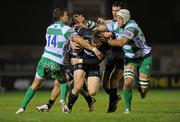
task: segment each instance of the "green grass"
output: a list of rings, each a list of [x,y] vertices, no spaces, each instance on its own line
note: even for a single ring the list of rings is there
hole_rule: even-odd
[[[178,122],[180,119],[180,90],[150,90],[147,97],[145,99],[141,99],[138,92],[135,90],[133,91],[132,112],[127,115],[123,114],[123,104],[124,100],[123,99],[119,102],[117,112],[109,114],[106,113],[108,105],[108,96],[103,92],[99,92],[96,97],[97,102],[96,102],[94,111],[90,113],[88,111],[87,105],[81,95],[79,95],[79,98],[75,105],[71,114],[66,116],[64,113],[62,113],[57,100],[55,104],[52,108],[50,112],[45,113],[37,112],[34,106],[46,103],[50,95],[50,91],[38,91],[32,100],[28,105],[25,113],[21,115],[16,115],[15,113],[22,100],[24,96],[25,92],[12,92],[0,93],[0,122],[57,122],[113,122]],[[122,95],[122,91],[120,91],[121,97]]]

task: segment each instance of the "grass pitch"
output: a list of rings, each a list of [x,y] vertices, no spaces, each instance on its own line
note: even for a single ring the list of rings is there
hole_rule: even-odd
[[[151,89],[148,94],[148,95],[145,99],[141,99],[139,94],[135,89],[133,92],[132,108],[132,112],[128,115],[123,114],[123,106],[124,100],[122,96],[122,100],[118,103],[118,108],[116,112],[110,114],[106,113],[108,105],[108,97],[104,91],[99,92],[96,97],[96,101],[93,112],[88,112],[87,104],[80,94],[78,99],[74,106],[71,114],[67,115],[62,112],[58,102],[60,100],[57,100],[52,108],[49,112],[42,113],[37,111],[34,106],[38,105],[43,104],[47,102],[50,96],[50,91],[37,91],[34,97],[28,105],[26,110],[24,114],[20,115],[15,114],[24,96],[25,91],[21,92],[10,92],[0,93],[0,122],[178,122],[180,119],[180,90],[153,90]],[[122,91],[119,91],[120,95],[123,96]]]

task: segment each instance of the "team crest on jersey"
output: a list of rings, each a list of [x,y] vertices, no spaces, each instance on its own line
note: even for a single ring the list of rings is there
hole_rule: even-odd
[[[97,75],[99,74],[99,71],[94,71],[94,74]]]
[[[134,35],[131,31],[125,31],[123,34],[123,36],[128,37],[126,38],[132,39]]]

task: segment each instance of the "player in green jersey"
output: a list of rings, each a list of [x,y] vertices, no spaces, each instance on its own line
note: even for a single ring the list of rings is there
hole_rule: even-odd
[[[69,18],[67,10],[63,8],[57,8],[53,10],[53,15],[55,22],[49,26],[48,27],[46,33],[46,45],[44,49],[44,52],[40,60],[36,69],[36,74],[34,78],[34,80],[32,84],[28,89],[23,100],[21,105],[16,114],[19,114],[24,113],[25,109],[27,105],[33,97],[37,89],[38,89],[45,78],[51,78],[58,81],[60,84],[64,84],[66,80],[65,74],[64,59],[63,52],[64,54],[64,48],[67,43],[69,40],[73,41],[77,43],[83,47],[93,51],[100,59],[102,57],[102,53],[94,47],[87,42],[81,37],[76,33],[74,29],[66,25],[68,22]],[[63,88],[66,90],[60,90],[66,92],[67,90],[66,84]]]
[[[138,25],[134,20],[130,19],[130,14],[129,10],[125,9],[121,9],[121,10],[117,12],[116,16],[117,20],[115,23],[111,23],[104,25],[98,25],[97,30],[100,31],[110,31],[115,33],[116,39],[106,40],[104,40],[104,42],[109,44],[109,45],[118,47],[122,47],[125,53],[125,57],[124,76],[124,86],[123,90],[125,103],[125,108],[124,113],[128,113],[131,111],[132,91],[132,86],[136,76],[138,77],[139,84],[139,88],[138,88],[141,94],[142,99],[143,98],[145,97],[147,92],[148,92],[148,88],[150,79],[150,76],[152,65],[151,47],[148,46],[145,39],[144,35],[142,31]]]
[[[106,60],[105,66],[102,77],[103,85],[103,87],[106,93],[108,94],[109,98],[109,104],[108,108],[107,113],[111,113],[116,111],[118,102],[122,99],[121,98],[118,94],[117,91],[118,93],[119,82],[122,81],[123,77],[124,59],[124,53],[122,49],[123,48],[117,47],[112,46],[114,47],[109,46],[109,49],[105,59],[106,59],[105,62]],[[118,1],[114,1],[112,5],[112,13],[113,19],[109,20],[105,20],[101,18],[99,18],[98,22],[106,24],[114,22],[115,24],[116,20],[116,14],[120,9],[124,9],[126,7],[125,4],[125,3]],[[115,36],[113,32],[104,32],[103,35],[107,38],[115,39]]]

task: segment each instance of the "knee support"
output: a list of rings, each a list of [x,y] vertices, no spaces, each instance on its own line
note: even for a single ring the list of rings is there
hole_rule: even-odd
[[[134,81],[135,76],[135,72],[129,69],[127,69],[126,71],[125,69],[123,76],[124,74],[124,78],[128,78],[128,77],[133,79]]]
[[[149,83],[150,79],[147,79],[139,78],[139,83],[142,89],[143,88],[147,88],[149,85]]]

